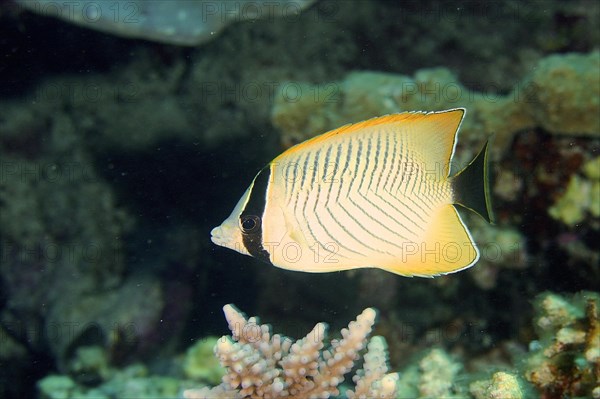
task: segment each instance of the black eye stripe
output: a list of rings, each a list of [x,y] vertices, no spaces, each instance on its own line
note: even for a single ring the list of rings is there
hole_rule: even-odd
[[[271,173],[269,165],[260,171],[255,178],[253,184],[248,200],[244,209],[240,215],[240,227],[242,231],[242,235],[243,243],[247,251],[253,256],[270,264],[269,252],[264,249],[263,245],[262,222],[261,217],[264,218],[264,214],[266,203],[266,197]],[[255,225],[249,229],[244,229],[244,223],[250,220],[254,221]]]

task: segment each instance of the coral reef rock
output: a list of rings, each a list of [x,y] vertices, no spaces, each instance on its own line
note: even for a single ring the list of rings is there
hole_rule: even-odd
[[[490,398],[495,399],[521,399],[525,397],[523,391],[522,384],[518,377],[512,374],[505,372],[495,372],[490,380],[473,382],[470,386],[470,393],[477,399],[486,399]]]
[[[272,110],[272,122],[282,133],[283,145],[290,145],[350,122],[355,122],[386,114],[418,110],[438,110],[460,107],[467,107],[468,113],[461,127],[461,144],[480,141],[491,134],[495,134],[494,140],[496,149],[505,149],[515,133],[526,128],[540,127],[554,134],[580,135],[598,137],[600,121],[600,76],[597,72],[600,67],[600,52],[595,51],[588,54],[569,54],[548,56],[540,61],[534,71],[513,87],[512,91],[506,95],[496,94],[494,81],[480,91],[469,90],[446,68],[425,69],[416,72],[414,78],[384,73],[358,71],[349,73],[343,81],[317,85],[293,82],[281,86]]]
[[[332,341],[329,349],[324,349],[324,344],[326,325],[319,322],[307,336],[295,342],[278,334],[271,334],[269,326],[258,324],[258,320],[254,317],[248,319],[231,305],[225,305],[224,312],[233,336],[224,336],[214,348],[215,354],[228,371],[221,384],[217,387],[186,390],[182,395],[187,399],[216,398],[268,398],[291,397],[299,399],[306,398],[326,398],[339,394],[338,386],[344,381],[344,375],[350,372],[360,357],[359,353],[367,346],[367,350],[363,357],[363,368],[357,372],[353,378],[355,389],[346,391],[345,396],[349,398],[395,398],[398,376],[394,373],[388,373],[386,344],[383,337],[372,337],[367,345],[367,338],[370,333],[376,317],[376,310],[367,307],[347,328],[341,330],[342,339]]]
[[[423,399],[444,398],[468,398],[467,390],[464,384],[465,377],[463,364],[458,359],[451,355],[441,348],[435,348],[424,351],[418,356],[414,357],[408,366],[402,370],[398,384],[398,398],[419,398]]]
[[[185,376],[191,379],[211,384],[219,384],[225,373],[225,369],[220,364],[218,359],[213,356],[213,349],[218,342],[218,337],[205,337],[189,348],[186,352],[183,364],[183,369]]]
[[[461,370],[462,366],[453,359],[441,349],[434,349],[420,361],[419,366],[421,373],[419,388],[420,397],[427,397],[436,398],[449,397],[456,394],[454,382],[457,374]]]
[[[507,225],[490,225],[478,217],[469,217],[469,225],[473,227],[474,236],[477,237],[477,243],[481,252],[481,257],[476,267],[469,269],[467,272],[473,280],[476,286],[485,290],[489,290],[496,287],[499,274],[505,270],[521,270],[527,268],[527,255],[525,249],[525,240],[522,234],[517,230]]]
[[[83,385],[70,376],[66,375],[48,375],[37,383],[38,399],[93,399],[128,398],[132,399],[151,398],[175,398],[182,386],[186,386],[186,382],[170,377],[157,376],[149,375],[149,371],[143,364],[134,364],[122,370],[111,370],[111,377],[101,384],[90,386]]]
[[[123,0],[103,1],[58,2],[50,0],[15,0],[22,6],[41,15],[55,17],[87,28],[94,29],[115,35],[132,38],[138,38],[170,44],[194,46],[210,40],[219,32],[232,22],[280,16],[292,17],[314,2],[314,0],[295,0],[269,1],[239,0],[234,2],[222,1],[198,1],[180,0],[158,1]]]
[[[541,294],[536,301],[537,318],[535,322],[540,339],[530,344],[531,353],[526,362],[525,376],[532,383],[547,397],[600,397],[600,377],[598,372],[600,368],[600,323],[598,313],[600,302],[600,293],[583,291],[568,299],[553,293]]]
[[[597,218],[600,217],[600,157],[596,157],[582,166],[583,177],[578,174],[572,175],[564,194],[548,210],[551,217],[562,222],[571,227],[576,226],[589,217]]]

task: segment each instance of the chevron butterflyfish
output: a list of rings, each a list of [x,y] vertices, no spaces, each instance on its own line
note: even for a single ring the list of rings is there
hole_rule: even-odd
[[[463,208],[477,213],[489,222],[493,220],[488,181],[488,142],[464,169],[451,176],[451,169],[459,128],[466,111],[460,108],[437,112],[411,112],[388,115],[344,126],[315,137],[288,149],[258,172],[228,218],[211,232],[213,243],[257,258],[278,267],[303,272],[327,272],[370,267],[383,269],[400,275],[428,277],[456,272],[474,265],[480,257],[480,251],[457,208]]]

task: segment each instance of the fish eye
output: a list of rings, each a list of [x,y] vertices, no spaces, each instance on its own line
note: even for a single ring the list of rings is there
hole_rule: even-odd
[[[250,233],[256,229],[260,222],[260,218],[258,216],[250,215],[245,215],[247,216],[242,216],[240,219],[240,224],[241,228],[244,233]]]

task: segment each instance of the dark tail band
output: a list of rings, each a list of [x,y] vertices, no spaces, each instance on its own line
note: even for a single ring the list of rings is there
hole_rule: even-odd
[[[467,167],[452,177],[452,184],[455,203],[476,213],[485,219],[489,223],[494,223],[494,218],[492,210],[489,173],[488,151],[489,143],[489,139],[482,149]]]

